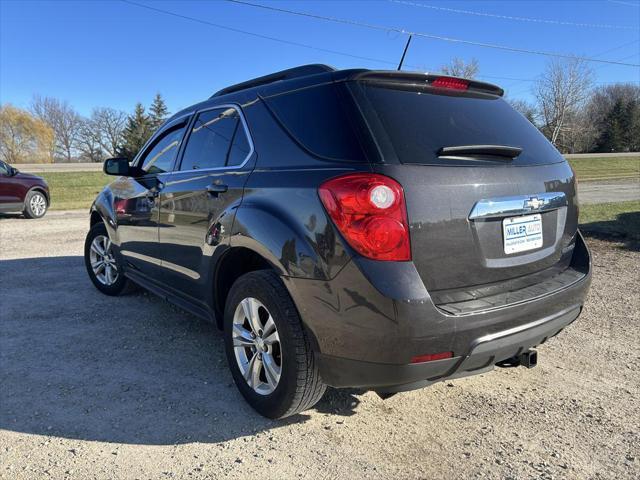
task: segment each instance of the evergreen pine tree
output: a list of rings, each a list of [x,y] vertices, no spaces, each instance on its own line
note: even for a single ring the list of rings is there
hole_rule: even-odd
[[[637,151],[640,146],[640,104],[635,99],[631,99],[626,105],[624,109],[622,123],[623,151]]]
[[[160,93],[157,93],[154,98],[153,102],[149,110],[149,118],[150,126],[153,132],[159,128],[168,116],[168,109]]]
[[[618,99],[613,106],[605,118],[604,123],[604,130],[598,141],[597,151],[604,152],[616,152],[624,150],[625,128],[625,109],[622,100]]]
[[[138,102],[135,107],[134,113],[127,118],[127,122],[123,134],[123,142],[119,154],[125,158],[133,159],[138,152],[143,146],[153,132],[149,116],[145,112],[143,105]]]

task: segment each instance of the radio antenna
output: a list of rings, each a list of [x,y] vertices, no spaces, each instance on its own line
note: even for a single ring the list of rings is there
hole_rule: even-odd
[[[405,57],[409,46],[413,35],[411,33],[409,36],[400,60],[400,62],[397,69],[399,71],[401,70]]]

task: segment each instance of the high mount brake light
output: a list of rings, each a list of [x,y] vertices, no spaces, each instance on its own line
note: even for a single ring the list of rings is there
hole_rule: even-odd
[[[319,188],[319,196],[326,210],[340,232],[351,246],[361,255],[375,260],[394,261],[409,261],[411,257],[409,230],[404,193],[400,184],[391,178],[379,174],[357,173],[333,178],[323,183]]]
[[[431,86],[439,88],[457,90],[467,90],[469,87],[469,82],[461,79],[449,77],[438,77],[430,83]]]

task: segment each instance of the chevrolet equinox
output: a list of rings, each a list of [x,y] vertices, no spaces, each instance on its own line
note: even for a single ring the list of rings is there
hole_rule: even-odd
[[[94,285],[106,295],[119,295],[136,284],[217,325],[222,330],[230,371],[241,394],[261,415],[280,419],[314,406],[328,386],[362,388],[378,392],[383,397],[448,379],[487,372],[495,366],[535,366],[538,356],[533,348],[554,336],[579,316],[590,281],[590,256],[578,227],[576,185],[572,168],[539,131],[502,98],[503,89],[480,81],[426,74],[358,69],[338,70],[322,65],[307,65],[261,77],[223,89],[205,101],[178,112],[161,126],[133,160],[116,158],[105,161],[104,172],[118,177],[96,198],[90,213],[90,227],[85,246],[85,266]]]

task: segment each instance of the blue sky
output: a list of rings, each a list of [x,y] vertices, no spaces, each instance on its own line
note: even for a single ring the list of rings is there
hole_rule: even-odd
[[[181,1],[134,0],[146,5],[238,29],[353,55],[384,60],[389,64],[280,43],[206,25],[145,9],[118,0],[74,1],[0,0],[0,101],[27,108],[33,93],[68,100],[81,114],[88,115],[93,107],[107,106],[130,111],[138,100],[148,105],[157,91],[163,94],[172,112],[203,99],[226,85],[296,65],[322,62],[337,67],[395,68],[406,40],[405,35],[299,17],[215,0]],[[255,3],[468,40],[534,50],[544,50],[640,64],[640,1],[634,0],[548,1],[460,1],[408,0],[404,3],[388,1],[282,1],[250,0]],[[453,57],[478,59],[482,78],[504,87],[510,96],[529,99],[531,83],[542,71],[548,58],[414,37],[405,64],[433,71]],[[592,63],[596,82],[640,81],[640,68]],[[578,26],[467,14],[421,7],[414,4],[473,11],[478,13],[617,27]]]

